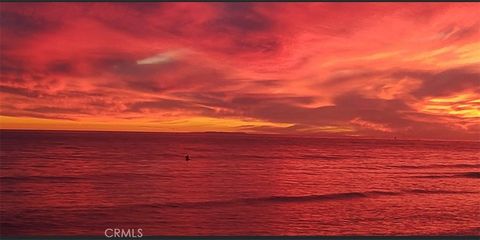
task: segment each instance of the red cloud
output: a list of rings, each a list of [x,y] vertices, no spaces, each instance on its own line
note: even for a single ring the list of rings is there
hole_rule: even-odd
[[[87,121],[94,119],[133,119],[148,119],[154,121],[167,115],[178,120],[203,117],[228,121],[256,122],[252,126],[232,127],[232,131],[242,130],[297,133],[312,133],[345,134],[374,136],[391,133],[414,138],[422,137],[443,138],[477,139],[479,114],[475,99],[480,99],[478,80],[480,61],[478,57],[479,20],[474,10],[479,5],[471,3],[243,3],[25,3],[1,3],[0,22],[1,39],[0,44],[0,114],[4,116]],[[442,110],[431,110],[436,99],[468,94],[468,104],[453,102]]]

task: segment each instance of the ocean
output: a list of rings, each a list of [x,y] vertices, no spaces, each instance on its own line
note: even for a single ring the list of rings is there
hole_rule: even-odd
[[[142,229],[144,236],[214,236],[299,235],[303,236],[336,235],[480,235],[480,142],[317,138],[292,136],[216,133],[150,133],[47,131],[12,131],[2,130],[0,134],[1,145],[0,166],[1,236],[103,236],[107,228]],[[190,161],[184,160],[187,153]]]

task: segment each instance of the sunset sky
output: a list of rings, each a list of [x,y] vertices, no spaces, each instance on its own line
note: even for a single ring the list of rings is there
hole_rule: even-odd
[[[157,131],[163,132],[218,131],[260,133],[311,134],[325,136],[397,137],[402,138],[478,140],[480,132],[480,4],[473,3],[283,3],[0,3],[0,128],[5,129],[31,129]]]

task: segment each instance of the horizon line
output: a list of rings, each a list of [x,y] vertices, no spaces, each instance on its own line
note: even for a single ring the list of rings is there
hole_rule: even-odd
[[[36,132],[82,132],[86,133],[90,132],[107,133],[133,133],[162,134],[216,134],[259,135],[284,136],[292,136],[310,138],[335,139],[349,139],[372,140],[380,140],[403,141],[435,141],[458,142],[479,142],[480,144],[480,139],[476,140],[460,139],[453,139],[415,138],[403,138],[394,136],[391,138],[378,137],[370,136],[355,136],[347,135],[327,136],[323,136],[319,134],[312,133],[308,134],[290,133],[273,133],[275,132],[268,133],[252,132],[230,131],[149,131],[127,130],[99,130],[91,129],[93,130],[77,129],[17,129],[1,128],[0,126],[0,132],[8,131],[15,132],[13,131]]]

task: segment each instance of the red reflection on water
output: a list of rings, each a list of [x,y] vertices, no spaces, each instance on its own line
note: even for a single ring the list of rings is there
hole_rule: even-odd
[[[200,134],[60,133],[7,132],[1,146],[2,236],[44,235],[103,235],[106,228],[142,228],[145,235],[393,235],[478,234],[480,190],[478,186],[479,158],[479,143],[330,139],[296,138],[276,136],[231,136]],[[191,155],[191,161],[184,161],[185,151]]]

